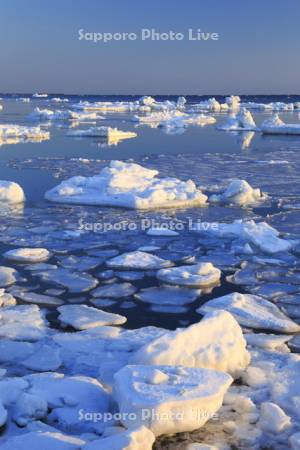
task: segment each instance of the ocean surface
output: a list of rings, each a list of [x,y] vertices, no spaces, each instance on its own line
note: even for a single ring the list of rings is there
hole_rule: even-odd
[[[264,220],[279,230],[296,239],[300,234],[299,226],[300,220],[299,198],[300,194],[300,136],[264,136],[259,133],[239,133],[218,131],[215,126],[226,122],[229,113],[211,113],[217,120],[217,124],[204,126],[190,126],[181,134],[168,134],[161,129],[137,124],[132,121],[132,113],[106,113],[105,119],[97,122],[97,126],[104,125],[138,133],[136,138],[122,141],[117,145],[108,145],[105,140],[94,138],[76,138],[67,136],[68,126],[61,122],[41,123],[42,127],[51,133],[51,140],[38,143],[20,143],[0,146],[0,180],[9,180],[17,182],[23,187],[27,199],[24,210],[10,212],[0,218],[1,233],[0,252],[21,246],[47,246],[57,251],[56,255],[75,255],[81,258],[91,254],[94,247],[110,249],[120,253],[138,248],[144,245],[154,245],[160,247],[156,255],[172,259],[177,265],[190,257],[201,259],[212,248],[225,256],[221,265],[224,270],[221,284],[181,309],[171,308],[161,311],[131,297],[118,301],[112,300],[111,304],[103,308],[107,311],[123,313],[128,319],[126,326],[130,328],[152,325],[173,329],[199,320],[196,308],[209,299],[238,290],[243,293],[243,287],[235,286],[226,281],[226,276],[234,271],[235,261],[226,260],[226,245],[222,248],[218,247],[218,242],[207,242],[185,228],[179,238],[149,237],[141,230],[104,233],[91,233],[86,240],[67,240],[63,235],[64,229],[77,231],[82,223],[117,223],[124,220],[136,223],[143,219],[162,221],[230,221],[240,218],[252,218],[258,221]],[[139,212],[110,208],[58,205],[48,203],[44,199],[44,193],[64,179],[77,175],[95,175],[112,160],[133,161],[146,167],[158,169],[161,176],[174,176],[184,180],[191,179],[208,193],[225,186],[234,178],[246,179],[253,187],[258,187],[269,195],[269,199],[260,207],[246,208],[219,206],[167,211]],[[55,104],[43,99],[32,99],[29,104],[16,101],[17,96],[1,94],[3,109],[0,113],[0,124],[11,123],[22,125],[40,125],[27,118],[35,107],[58,109],[67,108],[81,100],[96,101],[136,100],[141,96],[67,96],[70,102],[65,104]],[[26,280],[18,284],[26,290],[41,293],[56,286],[41,281],[24,267],[14,265]],[[269,102],[281,101],[288,102],[300,101],[300,96],[242,96],[242,101]],[[90,296],[85,292],[73,294],[65,292],[59,297],[64,301],[89,304]],[[138,289],[159,285],[155,275],[148,272],[144,278],[130,282]],[[300,117],[298,111],[279,113],[282,120],[291,123],[299,123]],[[270,112],[252,111],[257,125],[270,116]],[[96,277],[107,268],[104,262],[96,268],[87,272]],[[188,105],[197,103],[210,96],[187,96]],[[49,306],[49,315],[54,327],[58,326],[55,309]],[[158,100],[176,100],[177,97],[154,96]],[[92,126],[88,124],[80,124],[77,129]],[[54,256],[48,263],[57,263]],[[217,100],[224,100],[223,96],[216,96]],[[0,264],[7,264],[0,256]],[[118,276],[108,282],[119,281]],[[46,227],[38,232],[35,227]]]

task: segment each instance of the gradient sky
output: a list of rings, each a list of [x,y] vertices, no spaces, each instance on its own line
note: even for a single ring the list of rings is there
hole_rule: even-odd
[[[275,1],[271,0],[252,0],[248,2],[239,0],[148,0],[0,0],[0,92],[23,93],[42,91],[57,93],[100,94],[221,94],[226,93],[263,94],[289,93],[300,94],[300,75],[299,40],[300,0]],[[202,42],[180,41],[162,42],[144,41],[100,43],[96,44],[78,40],[78,30],[97,32],[138,32],[143,28],[154,28],[161,31],[171,30],[185,33],[191,28],[220,33],[220,41]]]

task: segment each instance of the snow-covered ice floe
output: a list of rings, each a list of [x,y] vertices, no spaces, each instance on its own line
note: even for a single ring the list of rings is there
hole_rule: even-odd
[[[166,260],[155,255],[153,255],[147,252],[135,251],[136,252],[131,252],[120,255],[108,260],[106,263],[108,267],[129,269],[148,270],[160,269],[164,267],[168,267],[172,266],[171,261]]]
[[[16,139],[17,142],[24,141],[37,141],[39,142],[44,140],[48,140],[50,137],[50,133],[41,129],[39,126],[33,127],[22,126],[13,124],[0,124],[0,145],[6,143],[10,143],[10,139]]]
[[[256,124],[252,116],[251,112],[247,110],[243,107],[239,112],[238,114],[234,114],[230,116],[227,122],[223,125],[218,126],[217,129],[223,131],[256,131],[257,129]]]
[[[79,204],[113,206],[137,209],[143,209],[205,206],[207,198],[196,186],[192,180],[182,181],[175,178],[157,178],[158,171],[145,168],[137,164],[118,161],[112,161],[109,167],[104,168],[99,175],[91,177],[85,177],[79,176],[68,179],[44,194],[46,199],[53,202]]]
[[[117,113],[129,112],[148,113],[154,111],[154,112],[175,110],[177,109],[181,110],[185,108],[186,99],[183,97],[178,97],[177,102],[168,100],[160,102],[156,101],[153,97],[145,96],[136,101],[94,102],[82,101],[72,106],[75,110],[100,111],[106,113],[112,112]]]
[[[300,332],[300,326],[287,317],[278,307],[271,302],[259,296],[248,294],[233,293],[222,297],[211,300],[198,308],[197,312],[204,314],[211,311],[220,310],[225,310],[231,313],[241,325],[252,328],[265,329],[286,333],[293,333]]]
[[[296,242],[286,239],[280,238],[280,232],[265,222],[261,222],[257,223],[253,220],[243,222],[242,220],[237,220],[232,223],[218,223],[216,227],[210,226],[207,223],[207,229],[205,230],[201,227],[195,226],[194,230],[202,233],[206,233],[221,237],[225,237],[240,238],[257,247],[263,252],[271,254],[288,251],[292,249]]]
[[[210,124],[214,124],[217,120],[213,117],[202,114],[198,114],[189,115],[185,114],[185,115],[180,116],[161,121],[159,124],[160,127],[172,129],[173,128],[184,128],[190,125],[194,125],[203,126]]]
[[[225,112],[229,111],[238,110],[240,106],[240,98],[237,96],[229,96],[231,97],[226,97],[225,102],[226,103],[221,103],[218,101],[213,97],[193,105],[192,108],[193,110],[198,111],[200,110],[218,112]]]
[[[261,192],[259,188],[254,188],[245,180],[233,180],[230,184],[225,191],[219,194],[214,194],[209,197],[209,201],[213,203],[225,203],[234,204],[242,206],[247,205],[255,205],[261,202],[266,199],[266,195]]]
[[[246,349],[246,343],[240,326],[231,314],[225,311],[216,311],[207,314],[200,322],[183,329],[168,332],[141,347],[130,359],[130,364],[155,365],[166,365],[173,366],[181,365],[196,368],[205,368],[227,372],[236,378],[248,366],[250,359],[249,353]]]
[[[157,436],[164,434],[192,431],[201,427],[218,411],[222,404],[224,395],[233,380],[228,374],[216,371],[200,368],[194,368],[181,366],[159,365],[153,366],[134,365],[124,367],[115,376],[115,394],[123,420],[123,424],[128,427],[145,425]],[[148,411],[149,416],[145,417]]]
[[[157,274],[157,278],[162,281],[170,284],[182,286],[197,287],[208,287],[213,285],[219,281],[221,276],[221,272],[218,268],[214,267],[212,263],[206,262],[208,263],[201,263],[194,265],[182,266],[158,270]]]
[[[0,180],[0,207],[2,203],[3,204],[19,204],[24,202],[25,200],[25,195],[23,190],[20,185],[14,182],[2,180]]]
[[[299,108],[298,102],[293,103],[277,102],[264,103],[250,102],[241,102],[241,106],[244,107],[251,109],[265,111],[292,111]]]
[[[68,136],[81,137],[94,137],[111,138],[111,139],[115,138],[119,140],[124,139],[133,138],[137,136],[137,133],[133,132],[120,130],[116,128],[102,126],[100,127],[93,127],[86,129],[76,130],[72,130],[67,133]]]
[[[83,448],[83,450],[147,450],[151,450],[155,440],[155,437],[151,430],[143,425],[136,428],[131,427],[127,430],[121,428],[119,432],[113,433],[109,436],[106,436],[102,439],[97,439],[87,444]]]
[[[158,124],[162,123],[166,121],[175,120],[186,116],[187,115],[182,112],[177,110],[173,111],[169,111],[154,112],[141,116],[137,116],[137,115],[132,118],[132,121],[137,122],[141,124],[150,124],[154,123]]]
[[[94,112],[76,112],[69,110],[58,110],[54,111],[49,109],[41,109],[37,106],[32,113],[28,116],[31,120],[50,121],[81,121],[101,119],[104,117],[99,116]]]
[[[120,325],[125,323],[127,318],[118,314],[109,313],[96,308],[85,305],[64,305],[57,308],[60,314],[59,319],[63,324],[72,326],[74,328],[79,330],[83,330],[106,325]]]
[[[14,261],[22,263],[38,263],[46,261],[50,258],[51,254],[50,253],[47,249],[41,248],[20,248],[18,249],[10,250],[4,253],[4,258]]]
[[[44,93],[35,93],[31,96],[34,98],[47,98],[48,96],[48,94]]]
[[[300,135],[300,124],[287,124],[279,118],[280,117],[276,114],[270,119],[265,120],[261,125],[261,130],[263,134],[269,134],[290,135]]]

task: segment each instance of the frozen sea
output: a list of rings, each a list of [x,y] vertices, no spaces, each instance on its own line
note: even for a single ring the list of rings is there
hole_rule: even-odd
[[[77,123],[73,121],[34,121],[28,117],[35,108],[55,110],[69,109],[80,101],[135,101],[141,97],[99,96],[68,96],[69,102],[54,102],[51,98],[30,98],[30,102],[21,102],[18,95],[2,95],[0,123],[39,127],[50,132],[50,139],[40,142],[0,141],[0,180],[16,181],[25,191],[25,205],[0,206],[0,446],[8,450],[25,447],[75,449],[99,443],[102,448],[124,448],[123,439],[136,439],[120,425],[128,425],[121,419],[108,423],[79,420],[78,411],[97,413],[127,410],[142,384],[142,405],[151,406],[159,401],[166,410],[178,401],[189,411],[194,394],[199,406],[213,403],[211,387],[217,390],[216,419],[193,426],[188,419],[177,428],[162,425],[153,448],[157,450],[192,450],[199,448],[249,450],[299,448],[300,282],[300,136],[275,136],[254,132],[226,132],[216,129],[228,121],[229,112],[203,112],[216,118],[215,124],[174,129],[138,124],[132,120],[136,112],[99,112],[101,119]],[[159,177],[175,177],[184,181],[191,179],[206,196],[223,192],[233,179],[244,180],[265,194],[257,204],[242,207],[224,202],[196,208],[137,210],[110,207],[71,205],[45,201],[44,194],[71,176],[95,176],[113,160],[134,163],[159,171]],[[67,136],[71,130],[83,130],[96,125],[138,133],[136,137],[115,142],[104,138]],[[222,235],[207,232],[207,224],[231,223],[239,219],[254,221],[246,233]],[[300,96],[242,96],[243,103],[300,102]],[[203,285],[194,285],[196,264],[204,265],[214,282],[207,286],[200,275]],[[154,437],[149,430],[140,429],[136,432],[144,449],[151,449]],[[300,110],[278,113],[286,123],[300,123]],[[275,113],[269,111],[251,110],[257,126]],[[186,109],[210,97],[187,97]],[[164,226],[177,233],[153,232],[153,228]],[[280,233],[280,239],[265,225],[254,227],[264,221]],[[139,364],[131,381],[130,368],[127,364]],[[158,101],[176,101],[177,97],[157,97]],[[20,256],[28,260],[18,261],[20,248],[30,248]],[[129,400],[122,405],[122,394]],[[201,318],[212,310],[213,316]]]
[[[12,96],[4,96],[0,115],[1,123],[13,123],[21,125],[39,125],[52,134],[50,140],[39,143],[29,143],[3,144],[0,148],[0,179],[15,181],[23,187],[27,199],[24,209],[4,214],[1,220],[1,253],[17,246],[38,246],[52,249],[55,254],[47,263],[61,265],[64,256],[75,256],[79,260],[88,256],[100,257],[102,248],[116,254],[137,249],[146,246],[156,246],[155,254],[180,264],[192,257],[198,262],[213,254],[218,267],[224,269],[221,283],[210,292],[204,292],[195,302],[175,307],[142,302],[132,295],[116,298],[104,299],[101,308],[111,312],[124,313],[128,319],[126,326],[130,328],[152,325],[173,329],[200,320],[195,310],[210,298],[218,297],[237,290],[236,286],[224,279],[241,263],[242,257],[229,255],[226,242],[207,241],[188,231],[188,221],[216,222],[250,218],[259,221],[264,220],[293,239],[299,237],[300,208],[299,204],[300,186],[300,137],[270,136],[249,132],[220,132],[215,127],[227,121],[228,113],[211,113],[217,120],[216,124],[204,126],[190,126],[181,134],[169,134],[162,129],[134,123],[132,119],[133,113],[106,113],[103,120],[97,121],[97,125],[103,125],[136,132],[138,137],[111,145],[103,138],[78,138],[67,136],[70,126],[65,122],[34,122],[28,118],[34,107],[54,109],[64,109],[81,100],[96,101],[135,100],[139,97],[69,97],[69,104],[56,104],[46,99],[31,99],[30,103],[19,102]],[[44,193],[62,180],[75,175],[94,175],[115,159],[125,161],[134,161],[146,167],[158,169],[161,176],[174,176],[182,180],[192,179],[208,193],[225,186],[234,178],[246,179],[253,187],[258,187],[269,195],[269,199],[260,206],[243,208],[231,206],[220,206],[163,211],[139,212],[107,207],[94,207],[59,205],[51,204],[44,200]],[[135,224],[147,219],[160,223],[182,224],[183,229],[177,237],[162,237],[148,236],[137,224],[137,229],[105,232],[95,232],[72,239],[63,234],[67,231],[77,232],[83,225],[88,228],[91,224],[128,222]],[[102,283],[129,282],[138,290],[159,285],[154,272],[148,271],[141,277],[129,274],[122,276],[117,270],[110,276],[104,273]],[[26,280],[18,284],[23,290],[40,293],[57,286],[35,276],[33,272],[18,264],[14,266]],[[59,298],[64,302],[90,304],[91,296],[89,292],[71,292],[64,289]],[[296,102],[298,97],[245,97],[241,101],[269,102],[273,101]],[[102,259],[104,264],[88,267],[86,272],[95,277],[107,270],[105,263],[107,257],[104,251]],[[280,112],[281,117],[288,123],[298,123],[300,112]],[[253,111],[253,115],[258,125],[269,116],[270,112]],[[206,97],[187,97],[188,105],[193,105]],[[49,310],[55,327],[55,308],[49,306]],[[81,123],[77,128],[88,128],[90,124]],[[158,100],[174,100],[169,97],[157,97]],[[244,286],[238,285],[238,290],[245,293]]]

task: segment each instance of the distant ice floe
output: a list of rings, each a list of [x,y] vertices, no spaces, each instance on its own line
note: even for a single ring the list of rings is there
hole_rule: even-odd
[[[282,120],[279,118],[278,114],[276,114],[270,119],[265,120],[261,125],[261,130],[263,134],[269,134],[290,135],[300,135],[300,124],[287,124]]]
[[[50,136],[50,133],[41,129],[39,126],[33,127],[22,126],[13,124],[0,124],[0,145],[7,144],[13,144],[21,142],[40,142],[44,140],[49,140]]]
[[[177,102],[167,100],[160,102],[156,101],[153,97],[145,96],[140,99],[136,101],[126,102],[119,101],[113,102],[94,102],[82,101],[78,103],[73,105],[72,108],[82,110],[92,111],[113,112],[119,113],[126,112],[134,112],[147,113],[155,111],[167,111],[179,109],[181,110],[185,108],[186,99],[183,97],[178,98]]]
[[[20,185],[14,182],[0,180],[0,207],[2,203],[3,204],[12,204],[10,205],[23,203],[25,200],[25,195],[23,190]]]
[[[159,126],[164,128],[171,129],[184,128],[190,125],[204,126],[209,124],[213,124],[217,121],[214,117],[205,115],[203,114],[195,114],[191,115],[183,114],[185,115],[181,115],[164,120],[159,123]]]
[[[137,133],[133,132],[125,131],[120,130],[116,128],[102,126],[100,127],[93,127],[86,129],[72,130],[67,133],[68,136],[79,137],[95,137],[106,138],[114,142],[124,139],[133,138],[137,136]]]
[[[69,110],[58,110],[54,111],[49,109],[41,109],[37,106],[32,113],[28,116],[31,120],[50,121],[86,121],[100,119],[104,119],[96,113],[90,112],[76,112]]]
[[[20,97],[16,98],[16,100],[17,102],[30,103],[30,101],[31,101],[29,97]]]
[[[35,93],[31,96],[34,98],[47,98],[48,96],[48,94],[44,93]]]
[[[136,116],[138,115],[133,116],[132,121],[137,122],[141,124],[158,124],[163,122],[166,121],[183,117],[187,116],[182,112],[177,110],[173,111],[172,110],[170,111],[153,112],[142,116]]]
[[[295,109],[299,109],[299,102],[294,103],[276,102],[266,103],[246,102],[242,102],[240,107],[244,107],[248,109],[254,109],[264,111],[292,111]]]
[[[209,201],[213,203],[223,203],[239,205],[239,206],[254,205],[258,204],[267,198],[267,196],[261,192],[259,188],[254,189],[246,180],[233,180],[230,184],[225,190],[225,191],[219,194],[214,194],[209,197]]]
[[[137,209],[143,209],[183,207],[197,207],[206,205],[207,197],[196,186],[192,180],[182,181],[175,178],[158,178],[158,171],[145,168],[137,164],[118,161],[112,161],[109,167],[104,168],[99,175],[91,177],[76,176],[64,181],[46,193],[45,198],[52,202],[95,205],[113,206]]]
[[[69,99],[68,98],[54,97],[49,99],[50,102],[59,103],[68,103],[69,101]]]
[[[251,112],[247,110],[243,107],[239,112],[238,114],[232,114],[229,118],[227,122],[223,125],[217,127],[218,130],[227,131],[256,131],[257,129],[256,124],[252,116]]]
[[[200,110],[206,111],[221,112],[234,111],[239,109],[240,107],[240,97],[238,96],[229,96],[231,97],[226,97],[225,102],[226,103],[221,103],[216,100],[215,98],[210,98],[208,99],[192,105],[191,110],[196,111],[202,111]]]

